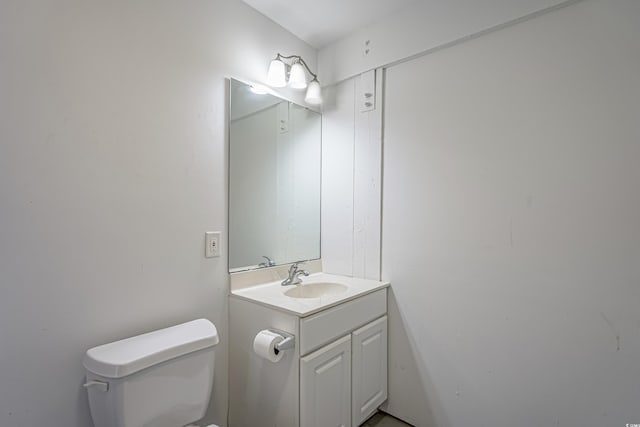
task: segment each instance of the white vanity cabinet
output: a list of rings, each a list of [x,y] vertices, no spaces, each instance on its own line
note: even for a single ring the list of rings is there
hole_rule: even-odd
[[[351,337],[348,335],[302,358],[300,362],[300,425],[306,427],[349,426],[351,418]]]
[[[379,406],[387,399],[387,316],[384,316],[302,358],[300,363],[300,415],[302,427],[350,426],[357,427],[376,411]]]
[[[388,343],[387,332],[387,315],[353,332],[351,340],[352,348],[352,425],[357,426],[369,417],[387,398],[387,348]]]
[[[230,298],[230,378],[229,427],[247,427],[257,425],[269,425],[281,427],[357,427],[376,411],[387,398],[387,288],[382,288],[305,317],[298,316],[239,298]],[[275,364],[259,357],[251,349],[253,337],[260,329],[274,328],[296,335],[296,348],[286,351],[283,359]]]

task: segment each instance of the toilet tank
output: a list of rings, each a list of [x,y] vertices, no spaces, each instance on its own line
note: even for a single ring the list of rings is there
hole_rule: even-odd
[[[198,421],[203,417],[209,403],[214,376],[214,347],[219,341],[216,328],[209,320],[201,319],[92,348],[86,352],[83,363],[86,372],[90,408],[95,427],[179,427]]]

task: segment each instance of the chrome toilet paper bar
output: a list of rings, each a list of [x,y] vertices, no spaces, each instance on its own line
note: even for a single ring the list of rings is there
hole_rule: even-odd
[[[278,352],[287,350],[288,349],[293,349],[295,346],[295,336],[289,333],[276,329],[270,328],[269,331],[275,334],[282,336],[284,339],[275,346],[275,348]]]

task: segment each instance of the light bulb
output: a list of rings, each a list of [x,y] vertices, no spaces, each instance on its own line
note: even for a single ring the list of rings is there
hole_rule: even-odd
[[[285,65],[282,61],[278,59],[273,59],[270,63],[268,71],[267,80],[267,84],[273,87],[282,87],[286,86],[286,80]]]
[[[289,78],[289,84],[292,88],[297,89],[303,89],[307,87],[305,71],[302,65],[298,61],[291,66]]]
[[[305,102],[312,105],[319,105],[322,103],[322,99],[321,88],[319,82],[315,79],[309,83],[306,94],[305,98]]]

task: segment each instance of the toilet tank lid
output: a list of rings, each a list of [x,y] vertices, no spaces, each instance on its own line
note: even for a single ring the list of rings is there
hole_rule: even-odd
[[[100,376],[111,378],[121,378],[162,362],[190,353],[216,345],[220,341],[214,324],[205,318],[192,321],[114,342],[89,349],[86,353],[83,362],[84,367],[89,371]]]

